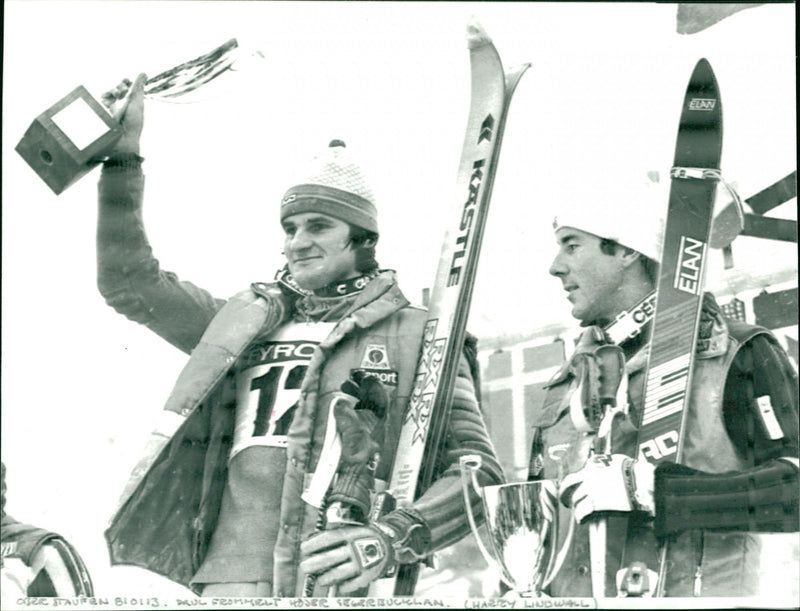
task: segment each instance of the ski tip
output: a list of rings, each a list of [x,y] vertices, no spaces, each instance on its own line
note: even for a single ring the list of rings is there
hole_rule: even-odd
[[[709,74],[713,74],[713,69],[709,61],[705,58],[700,58],[697,62],[694,69],[695,72]]]
[[[696,83],[707,82],[715,82],[716,78],[712,67],[709,61],[705,58],[701,58],[696,63],[691,77],[691,81]]]
[[[483,27],[475,16],[471,16],[467,25],[467,43],[469,49],[474,49],[492,43],[491,39],[486,32]]]
[[[711,65],[709,61],[705,58],[700,58],[697,62],[695,66],[695,69],[702,69],[706,71],[710,71],[711,69]]]

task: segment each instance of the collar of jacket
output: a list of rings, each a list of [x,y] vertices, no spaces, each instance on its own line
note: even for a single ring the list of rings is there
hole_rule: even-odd
[[[322,365],[339,342],[356,328],[367,329],[410,303],[399,289],[394,272],[387,271],[381,273],[372,280],[358,296],[328,336],[319,345],[310,362],[301,387],[301,395],[310,388],[314,388],[319,383],[319,372]]]
[[[211,321],[178,377],[164,409],[186,416],[199,404],[241,354],[244,349],[259,332],[276,328],[285,318],[287,313],[278,292],[272,294],[270,285],[263,285],[263,291],[255,292],[252,286],[229,299]]]
[[[696,353],[696,359],[708,359],[722,356],[727,352],[729,343],[728,327],[714,298],[711,293],[704,293],[699,325]],[[625,368],[629,376],[645,368],[648,360],[650,348],[650,340],[647,344],[639,350],[630,358],[626,360]],[[570,372],[571,359],[568,359],[559,370],[546,384],[545,388],[557,385],[564,381]]]

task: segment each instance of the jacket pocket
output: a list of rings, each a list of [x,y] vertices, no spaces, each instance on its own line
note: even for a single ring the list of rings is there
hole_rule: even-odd
[[[560,372],[544,386],[546,391],[544,399],[540,405],[529,407],[528,412],[530,425],[540,428],[548,428],[554,425],[568,411],[570,396],[574,390],[575,382],[574,375],[567,370],[564,374]]]

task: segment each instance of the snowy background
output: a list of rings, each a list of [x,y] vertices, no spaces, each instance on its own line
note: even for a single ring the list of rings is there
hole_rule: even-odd
[[[560,202],[610,205],[594,196],[593,185],[609,179],[638,180],[650,169],[666,170],[671,161],[681,100],[692,68],[700,56],[710,60],[720,84],[726,121],[722,171],[746,198],[796,169],[795,12],[792,3],[747,9],[696,35],[682,36],[675,33],[676,5],[643,3],[111,2],[56,2],[11,0],[4,3],[2,269],[2,458],[8,468],[9,514],[57,531],[75,543],[88,563],[99,594],[176,594],[181,588],[136,569],[109,568],[102,533],[127,476],[185,358],[176,349],[106,307],[95,286],[96,171],[56,198],[12,149],[34,117],[81,83],[96,95],[143,70],[151,75],[204,53],[235,36],[245,51],[239,71],[221,78],[184,103],[148,102],[142,149],[147,177],[145,216],[152,245],[163,266],[225,298],[255,280],[269,280],[282,262],[277,203],[298,168],[333,138],[343,138],[373,178],[379,200],[381,265],[397,269],[406,294],[416,302],[433,278],[448,210],[459,203],[453,190],[468,106],[469,70],[464,27],[475,14],[496,43],[506,65],[533,62],[517,91],[508,123],[469,326],[480,337],[512,334],[570,320],[560,283],[546,274],[555,249],[549,222]],[[797,245],[742,237],[734,243],[735,268],[724,272],[717,252],[707,282],[716,291],[735,295],[797,280]],[[767,572],[778,588],[797,593],[797,537],[778,539]],[[796,219],[796,199],[768,214]],[[464,588],[451,581],[436,587],[460,595]]]

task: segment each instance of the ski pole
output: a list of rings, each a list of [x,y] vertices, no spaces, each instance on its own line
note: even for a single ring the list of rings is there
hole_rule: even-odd
[[[342,451],[342,440],[336,429],[336,423],[334,411],[336,405],[340,400],[353,407],[357,401],[356,397],[338,391],[330,401],[326,432],[317,466],[308,488],[301,496],[303,501],[319,509],[315,532],[320,532],[327,527],[327,516],[329,507],[328,498],[341,457]],[[310,574],[305,576],[303,586],[303,597],[311,597],[316,583],[316,575]]]
[[[611,454],[613,422],[618,415],[624,414],[624,407],[618,405],[616,397],[624,372],[624,357],[620,347],[612,344],[597,346],[594,352],[600,371],[600,387],[598,392],[601,405],[604,409],[604,415],[598,429],[594,452],[606,456]],[[607,517],[598,516],[591,519],[589,527],[592,593],[595,598],[605,597],[606,549],[607,545]]]

